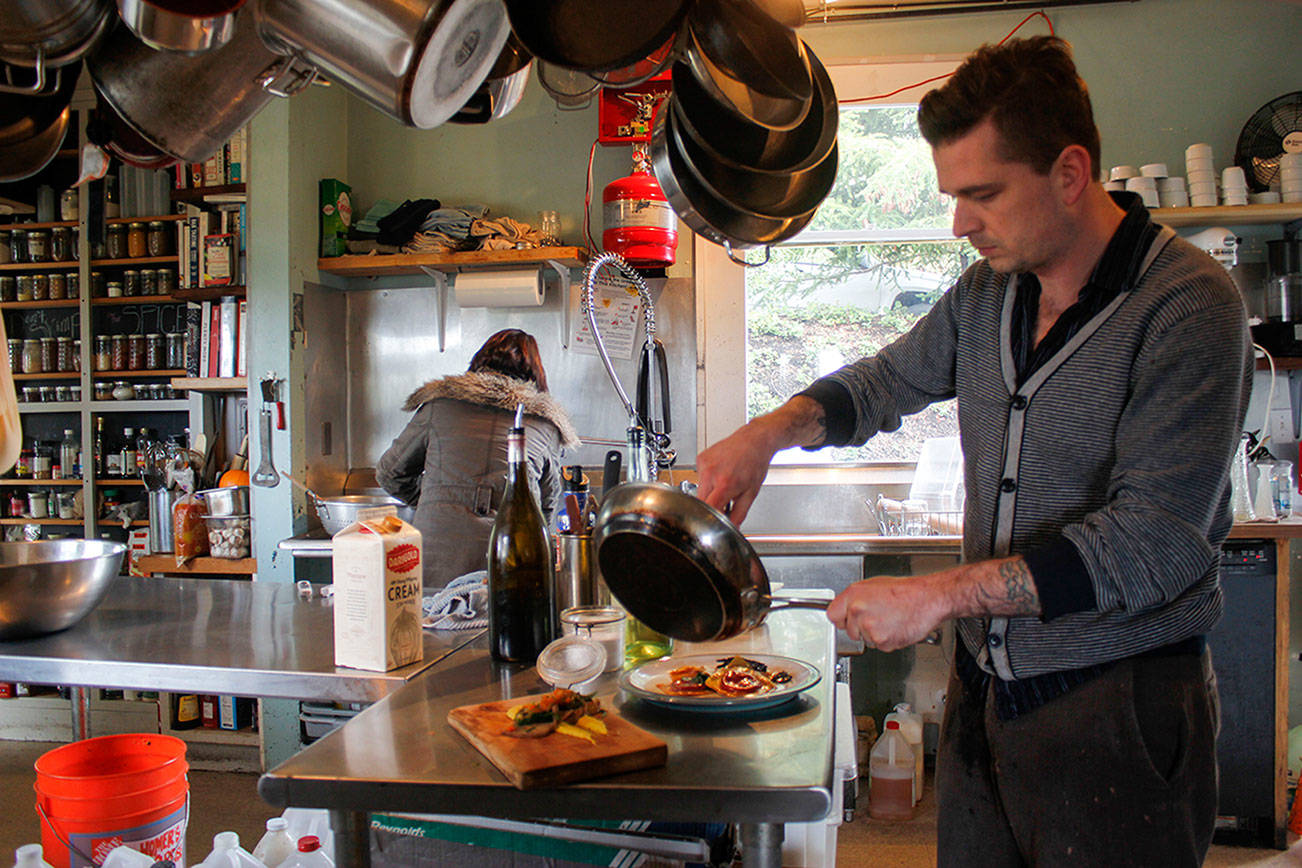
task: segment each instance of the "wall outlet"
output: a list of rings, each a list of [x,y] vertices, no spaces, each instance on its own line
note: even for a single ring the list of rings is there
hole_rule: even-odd
[[[1283,444],[1295,442],[1291,409],[1287,407],[1282,408],[1272,408],[1268,421],[1268,432],[1272,445],[1278,447]]]

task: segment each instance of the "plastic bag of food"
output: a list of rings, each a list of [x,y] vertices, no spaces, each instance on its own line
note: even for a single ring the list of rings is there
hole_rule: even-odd
[[[191,491],[185,491],[173,506],[173,533],[176,564],[179,568],[192,559],[209,553],[209,543],[202,502]]]

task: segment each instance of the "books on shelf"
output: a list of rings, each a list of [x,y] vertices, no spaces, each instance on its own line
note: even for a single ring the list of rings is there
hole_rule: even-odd
[[[178,246],[180,266],[177,285],[183,289],[232,285],[243,285],[245,272],[244,239],[246,219],[245,206],[241,204],[221,206],[211,211],[193,204],[186,204],[184,220],[178,221]]]
[[[231,137],[220,150],[201,163],[178,164],[175,168],[173,182],[176,190],[193,189],[248,183],[249,177],[248,126],[244,126]]]
[[[187,376],[205,378],[227,378],[245,375],[247,371],[247,303],[232,296],[223,296],[220,300],[191,303],[187,306]]]

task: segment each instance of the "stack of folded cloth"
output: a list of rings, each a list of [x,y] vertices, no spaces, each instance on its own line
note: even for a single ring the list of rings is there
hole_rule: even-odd
[[[480,249],[491,250],[515,249],[519,247],[532,248],[544,246],[544,235],[540,230],[526,223],[505,216],[492,219],[483,218],[474,220],[470,228],[470,236],[478,240]]]
[[[404,253],[437,253],[475,249],[479,246],[470,236],[471,224],[487,215],[488,210],[485,206],[469,205],[471,206],[439,208],[429,211],[412,237],[402,248]]]
[[[482,570],[464,575],[452,580],[447,586],[432,595],[424,597],[422,601],[422,625],[429,629],[463,630],[486,627],[488,623],[487,612],[488,593],[487,588],[487,572]]]

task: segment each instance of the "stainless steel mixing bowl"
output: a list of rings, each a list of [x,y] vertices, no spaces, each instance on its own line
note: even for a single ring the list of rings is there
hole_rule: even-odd
[[[101,602],[119,572],[126,548],[125,544],[98,540],[65,539],[39,542],[0,542],[0,640],[19,639],[63,630],[76,624]]]

